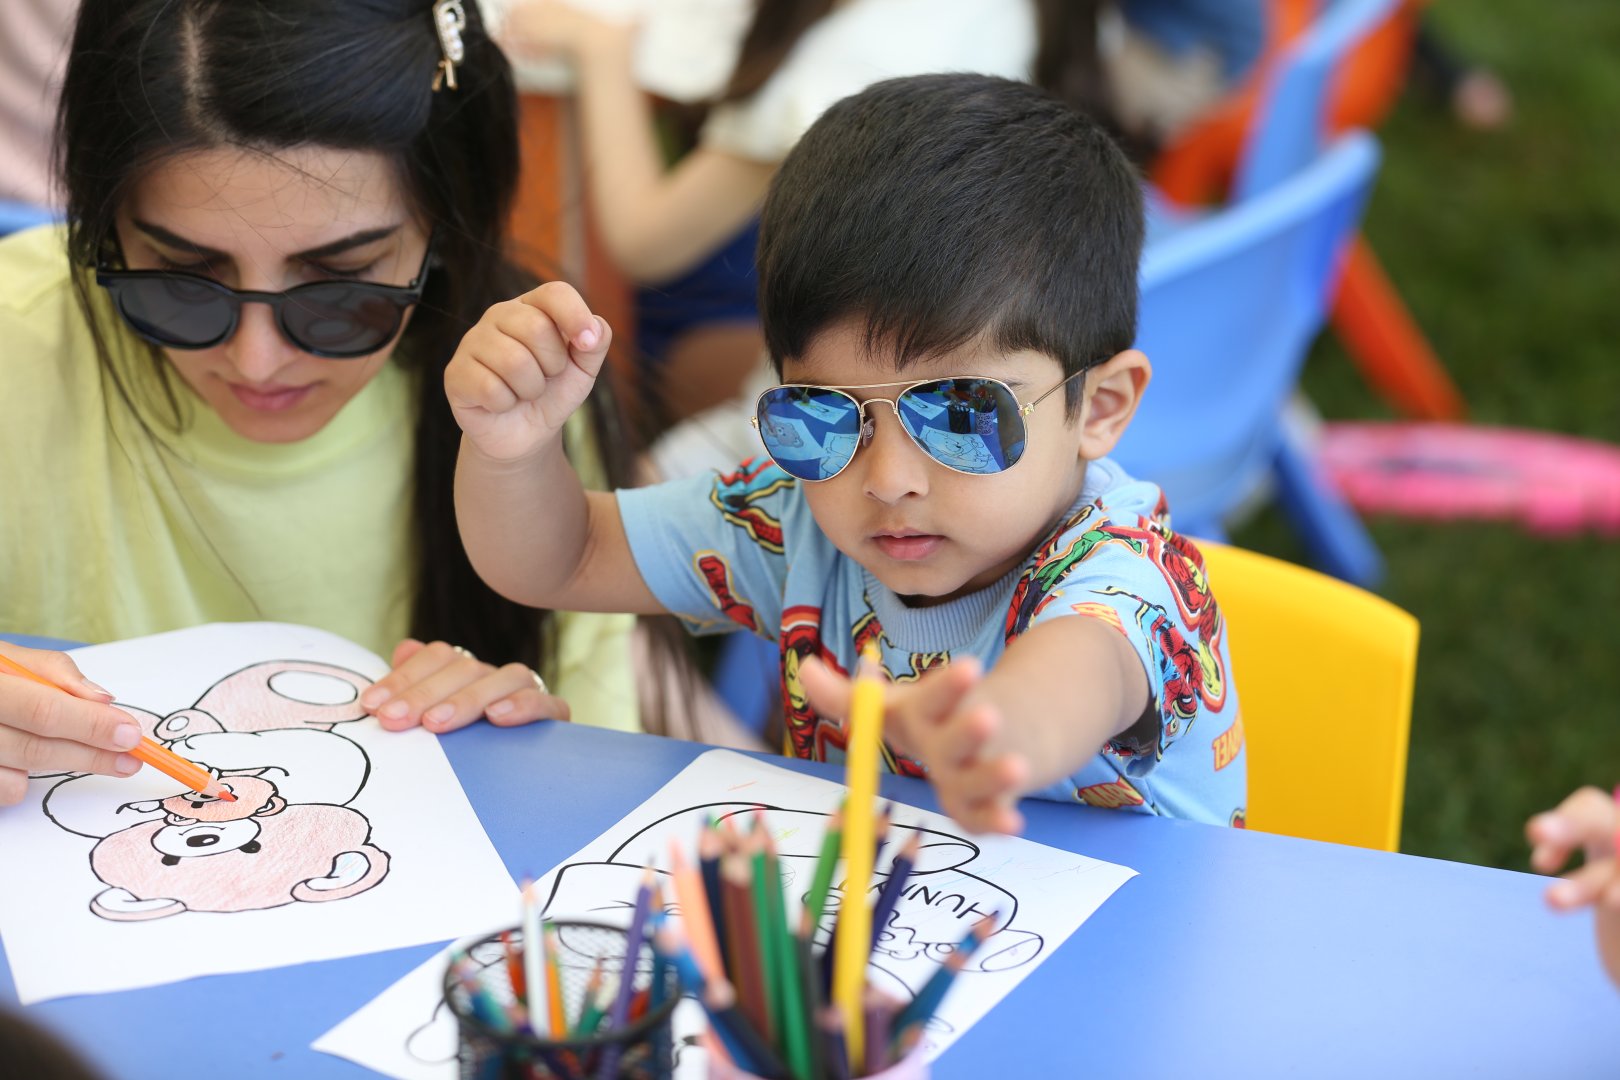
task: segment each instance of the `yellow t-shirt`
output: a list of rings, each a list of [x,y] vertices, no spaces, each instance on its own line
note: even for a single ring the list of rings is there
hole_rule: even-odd
[[[413,578],[410,512],[416,391],[409,373],[387,364],[326,427],[308,439],[288,444],[256,443],[238,436],[177,377],[168,378],[184,419],[177,432],[151,352],[114,314],[100,289],[91,289],[96,316],[130,401],[98,362],[89,326],[73,296],[62,229],[47,226],[0,240],[0,629],[100,643],[213,621],[272,620],[311,625],[342,635],[386,657],[408,629]],[[559,613],[557,670],[545,672],[554,692],[568,700],[576,722],[639,731],[628,644],[630,616]],[[568,432],[576,460],[593,459],[586,429],[577,425]]]

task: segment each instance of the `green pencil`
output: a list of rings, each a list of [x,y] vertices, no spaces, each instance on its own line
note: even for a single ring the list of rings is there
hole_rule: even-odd
[[[788,931],[779,860],[774,841],[767,831],[765,838],[765,872],[769,917],[769,928],[775,948],[782,1015],[782,1023],[779,1037],[790,1068],[797,1080],[817,1080],[812,1074],[811,1038],[802,990],[795,940]]]
[[[839,807],[829,818],[817,862],[811,888],[806,900],[806,908],[810,913],[813,930],[820,925],[838,862],[842,836],[843,806]]]

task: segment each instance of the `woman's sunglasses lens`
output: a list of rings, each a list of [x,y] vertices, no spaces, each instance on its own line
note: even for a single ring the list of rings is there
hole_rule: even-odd
[[[907,389],[898,399],[899,417],[913,439],[934,459],[957,471],[977,475],[995,474],[1013,466],[1023,454],[1026,431],[1015,400],[1005,386],[992,380],[955,377]]]
[[[333,283],[304,286],[288,292],[281,309],[281,320],[288,337],[307,351],[336,357],[361,356],[384,347],[398,330],[404,309],[396,300],[348,283]]]
[[[768,390],[760,399],[757,416],[759,429],[765,448],[775,463],[785,471],[801,480],[820,481],[835,475],[849,463],[858,445],[860,422],[859,408],[853,400],[840,393],[820,388],[788,386]]]
[[[205,348],[217,343],[228,333],[235,317],[235,305],[231,297],[206,283],[183,278],[150,277],[123,281],[118,289],[118,309],[134,329],[147,338],[175,348]]]

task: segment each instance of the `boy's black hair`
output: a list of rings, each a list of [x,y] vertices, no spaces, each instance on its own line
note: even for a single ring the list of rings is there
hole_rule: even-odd
[[[1130,162],[1102,127],[1033,85],[987,76],[943,73],[887,80],[837,103],[816,122],[788,155],[772,183],[764,205],[758,253],[761,316],[768,347],[778,374],[784,360],[801,356],[818,334],[849,317],[865,320],[867,348],[901,368],[913,361],[953,350],[979,338],[1001,351],[1034,350],[1053,356],[1070,375],[1132,346],[1136,328],[1139,260],[1144,229],[1141,184]],[[1081,379],[1067,386],[1071,416],[1079,401]]]

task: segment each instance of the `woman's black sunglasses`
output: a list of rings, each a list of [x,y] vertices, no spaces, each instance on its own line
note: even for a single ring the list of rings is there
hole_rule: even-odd
[[[207,349],[225,342],[237,331],[242,305],[251,302],[270,305],[282,335],[299,350],[327,359],[352,359],[372,354],[387,344],[399,330],[406,311],[420,300],[433,257],[433,240],[431,236],[420,269],[408,286],[393,286],[360,281],[334,280],[309,283],[281,292],[237,290],[207,277],[180,271],[115,269],[104,263],[97,266],[96,282],[108,291],[121,317],[141,337],[159,346],[185,350]]]

